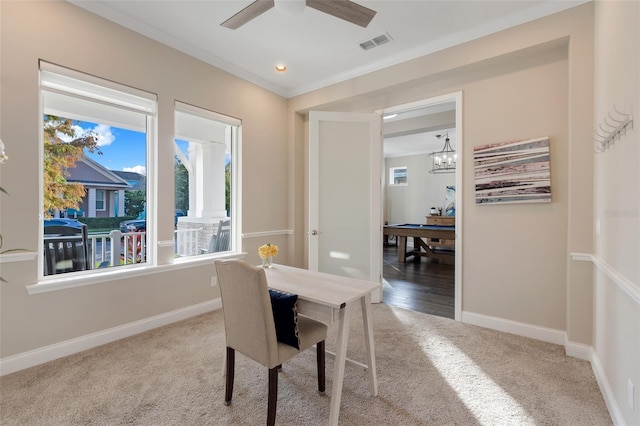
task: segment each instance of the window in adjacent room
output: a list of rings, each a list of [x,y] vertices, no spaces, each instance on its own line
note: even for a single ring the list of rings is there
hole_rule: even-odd
[[[400,167],[391,167],[389,170],[389,185],[408,185],[407,176],[407,168],[405,165]]]
[[[88,274],[126,265],[151,263],[153,253],[151,216],[147,210],[153,206],[151,192],[153,175],[146,172],[153,156],[153,133],[156,108],[156,96],[142,91],[41,61],[40,68],[43,143],[42,147],[43,173],[41,200],[43,218],[41,276],[52,276],[71,273]]]
[[[240,128],[240,120],[180,102],[176,102],[175,115],[174,177],[175,181],[176,241],[176,257],[183,257],[236,251],[239,246],[236,236],[238,212],[237,189],[238,182],[237,175],[239,157],[238,152]]]

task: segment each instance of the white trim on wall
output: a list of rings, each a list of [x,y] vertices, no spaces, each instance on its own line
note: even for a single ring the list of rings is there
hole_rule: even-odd
[[[260,232],[244,233],[242,234],[242,238],[257,238],[270,236],[287,235],[292,235],[294,234],[293,230],[275,230],[271,231],[264,231]]]
[[[0,376],[5,375],[76,353],[144,332],[198,315],[213,311],[221,308],[221,299],[219,298],[161,314],[112,328],[29,351],[0,359]]]
[[[513,334],[559,345],[564,347],[566,355],[580,359],[587,360],[591,360],[592,356],[592,347],[584,344],[569,341],[565,331],[509,320],[502,318],[494,317],[466,311],[462,311],[462,322],[494,330]]]
[[[553,329],[510,320],[466,311],[462,311],[462,322],[478,326],[495,330],[514,334],[559,345],[564,345],[565,341],[565,332],[561,330]]]
[[[587,253],[570,253],[572,260],[579,261],[591,261],[598,269],[604,273],[614,282],[630,297],[636,302],[640,304],[640,289],[629,280],[623,276],[605,261],[595,255]]]
[[[593,352],[590,360],[595,377],[612,420],[613,424],[622,426],[626,425],[624,417],[616,400],[615,395],[606,375],[599,359],[595,351]]]
[[[29,251],[21,251],[17,252],[6,253],[0,254],[0,263],[11,263],[16,262],[29,261],[33,260],[37,258],[37,252]],[[20,248],[16,250],[21,250]]]

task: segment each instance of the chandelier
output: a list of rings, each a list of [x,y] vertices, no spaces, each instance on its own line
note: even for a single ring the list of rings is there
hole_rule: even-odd
[[[429,173],[454,173],[456,168],[457,155],[455,150],[451,147],[448,132],[441,135],[436,135],[437,139],[445,138],[445,143],[443,149],[440,151],[436,151],[429,154],[432,158],[432,168]]]

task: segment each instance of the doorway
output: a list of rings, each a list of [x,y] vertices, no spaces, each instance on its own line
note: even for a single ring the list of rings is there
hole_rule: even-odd
[[[462,163],[461,92],[450,94],[392,107],[379,111],[383,117],[382,131],[383,137],[383,220],[385,224],[402,224],[421,225],[446,223],[455,225],[455,240],[423,238],[413,247],[414,238],[407,237],[406,257],[399,254],[402,237],[385,235],[383,251],[383,302],[408,309],[459,320],[461,313],[461,261],[462,257],[461,236],[461,219],[462,177],[459,167]],[[433,153],[443,151],[448,141],[453,151],[450,162],[443,165],[442,155],[434,157]],[[452,255],[442,257],[437,254]]]

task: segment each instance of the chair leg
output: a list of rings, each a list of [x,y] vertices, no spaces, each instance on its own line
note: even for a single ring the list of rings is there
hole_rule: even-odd
[[[325,340],[317,343],[316,345],[317,353],[318,386],[318,390],[321,394],[325,392],[325,382],[326,384],[325,375]]]
[[[230,405],[232,397],[234,380],[235,351],[232,347],[226,347],[226,377],[225,400],[225,405]]]
[[[277,406],[278,375],[278,367],[275,367],[270,369],[269,368],[268,403],[267,426],[273,426],[275,422]]]

